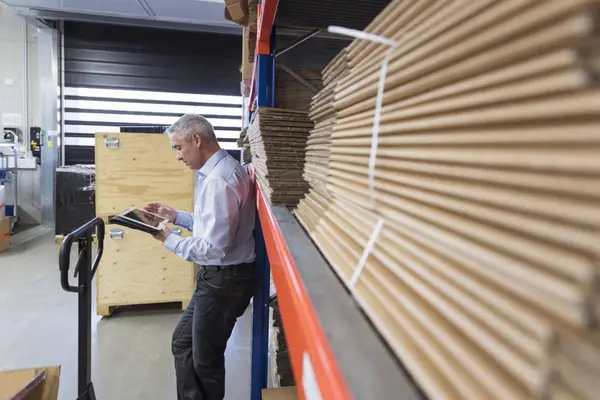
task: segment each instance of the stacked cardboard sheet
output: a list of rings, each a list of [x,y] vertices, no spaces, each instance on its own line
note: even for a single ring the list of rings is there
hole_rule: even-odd
[[[308,112],[311,105],[311,99],[316,93],[288,72],[282,68],[278,67],[275,76],[276,81],[275,88],[275,107],[283,109],[303,111]],[[321,79],[321,75],[319,70],[302,68],[291,69],[292,73],[299,77],[317,91],[321,89],[323,85]]]
[[[272,370],[272,377],[274,378],[273,387],[285,387],[295,385],[292,366],[290,359],[288,344],[286,339],[279,304],[276,302],[271,305],[272,310],[272,323],[270,332],[271,338],[271,345],[269,350],[272,355],[273,353]]]
[[[252,158],[251,154],[250,145],[247,138],[247,128],[244,128],[240,133],[240,135],[236,143],[242,150],[242,163],[245,164],[250,163]]]
[[[600,306],[598,284],[600,245],[600,90],[598,86],[598,4],[597,0],[497,1],[396,1],[377,17],[366,31],[395,40],[395,46],[358,40],[347,48],[352,71],[335,86],[336,121],[333,128],[327,190],[333,197],[329,208],[311,236],[385,339],[430,399],[597,399],[600,392]],[[389,57],[382,102],[378,142],[372,152],[373,129],[381,68],[385,57]]]
[[[255,167],[258,181],[268,200],[273,204],[296,206],[299,200],[307,191],[309,186],[302,176],[303,172],[307,138],[313,125],[306,112],[271,108],[259,108],[247,130],[247,135],[252,155],[252,162]]]
[[[333,105],[334,100],[335,88],[339,80],[347,74],[349,62],[345,48],[323,70],[322,76],[325,87],[313,98],[309,115],[315,126],[310,135],[307,142],[306,161],[304,172],[304,177],[310,184],[311,188],[308,194],[300,202],[296,211],[296,215],[307,231],[312,232],[317,222],[324,214],[330,201],[330,196],[326,189],[326,182],[328,170],[332,129],[335,122],[335,109]]]

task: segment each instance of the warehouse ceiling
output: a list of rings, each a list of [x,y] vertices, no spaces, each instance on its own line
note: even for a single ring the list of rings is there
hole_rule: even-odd
[[[63,20],[114,23],[127,25],[196,30],[229,33],[241,33],[240,27],[224,18],[224,0],[176,0],[176,7],[173,0],[27,0],[0,0],[0,1],[14,8],[17,13],[25,17],[46,20]]]
[[[325,29],[331,25],[335,25],[362,30],[392,1],[388,0],[362,0],[358,1],[338,0],[279,0],[276,23],[278,27],[315,28]]]

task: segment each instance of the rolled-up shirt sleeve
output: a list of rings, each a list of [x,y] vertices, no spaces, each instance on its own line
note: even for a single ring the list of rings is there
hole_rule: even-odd
[[[175,225],[182,227],[188,230],[188,231],[192,231],[193,229],[194,221],[193,214],[189,212],[177,210],[178,214],[175,223]]]
[[[164,247],[186,260],[204,264],[209,260],[222,259],[231,247],[239,223],[240,201],[234,189],[228,185],[225,180],[218,178],[206,181],[197,201],[203,205],[197,223],[201,225],[195,227],[199,234],[194,237],[183,238],[175,234],[170,234],[164,242]]]

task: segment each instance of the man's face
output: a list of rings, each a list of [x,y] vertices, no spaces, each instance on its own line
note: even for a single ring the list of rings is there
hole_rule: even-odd
[[[174,133],[171,137],[171,144],[177,155],[177,160],[182,161],[190,168],[194,170],[199,170],[204,165],[205,161],[201,150],[202,140],[199,134],[194,133],[190,141],[186,141],[180,134]]]

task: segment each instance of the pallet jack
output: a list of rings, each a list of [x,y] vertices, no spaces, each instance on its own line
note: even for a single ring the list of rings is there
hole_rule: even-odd
[[[91,284],[103,254],[105,228],[104,221],[100,218],[95,218],[69,234],[64,238],[59,250],[59,266],[61,277],[61,285],[64,291],[78,293],[78,395],[77,400],[96,400],[95,392],[91,378],[91,336],[92,288]],[[78,257],[73,276],[78,278],[78,286],[70,286],[69,279],[70,258],[72,246],[76,240],[78,244]],[[97,253],[92,262],[93,237],[94,232],[97,242]]]

